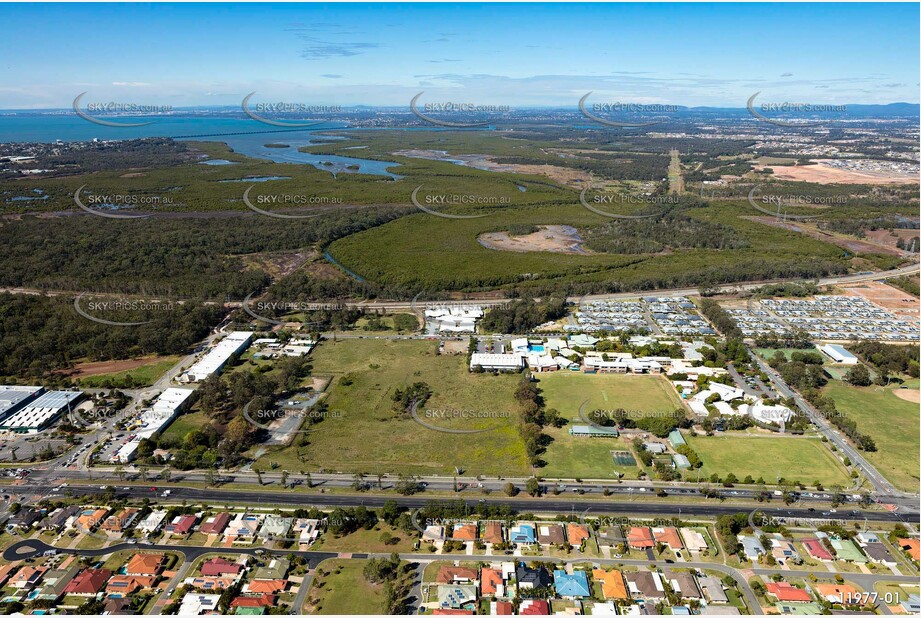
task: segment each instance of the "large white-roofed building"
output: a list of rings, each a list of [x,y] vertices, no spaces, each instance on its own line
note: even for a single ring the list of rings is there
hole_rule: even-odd
[[[85,396],[81,391],[49,391],[33,400],[0,423],[0,429],[20,433],[35,433],[45,428],[60,416],[62,412],[70,409]]]
[[[213,374],[219,374],[229,360],[235,355],[246,349],[252,340],[253,332],[236,331],[230,333],[214,346],[184,373],[183,378],[190,382],[198,382],[204,380]]]
[[[502,354],[480,353],[471,354],[470,365],[471,370],[478,366],[487,371],[519,371],[523,366],[523,357],[519,354]]]

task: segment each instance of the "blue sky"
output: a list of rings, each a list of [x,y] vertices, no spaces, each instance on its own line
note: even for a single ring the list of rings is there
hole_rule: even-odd
[[[743,107],[749,95],[762,90],[761,100],[821,103],[882,103],[919,100],[919,4],[684,4],[0,4],[0,109],[66,107],[84,90],[84,101],[110,101],[163,105],[238,105],[244,95],[257,90],[255,101],[301,102],[321,105],[407,105],[410,97],[425,89],[425,100],[518,106],[573,105],[589,90],[600,101]]]

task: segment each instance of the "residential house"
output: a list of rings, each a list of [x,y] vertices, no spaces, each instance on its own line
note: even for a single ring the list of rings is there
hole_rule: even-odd
[[[298,538],[299,545],[304,546],[312,545],[317,539],[319,535],[321,522],[317,519],[299,518],[294,521],[293,532]]]
[[[138,613],[133,609],[132,599],[121,597],[110,597],[105,600],[102,615],[117,615],[121,616],[126,615],[135,615]]]
[[[591,588],[585,571],[575,570],[570,574],[562,570],[555,570],[553,574],[555,591],[557,595],[565,599],[579,599],[591,597]]]
[[[551,545],[561,546],[566,543],[565,535],[563,526],[559,524],[542,524],[538,526],[538,541],[542,547],[547,547]]]
[[[476,523],[458,523],[453,526],[451,537],[454,541],[473,542],[477,540],[478,527]]]
[[[488,567],[483,567],[480,572],[480,595],[486,597],[492,596],[501,598],[506,596],[505,579],[502,570]]]
[[[787,582],[784,581],[780,582],[767,582],[765,585],[767,592],[775,597],[780,602],[812,602],[813,600],[811,596],[807,590],[794,586]]]
[[[652,532],[656,543],[664,544],[673,550],[679,550],[683,548],[683,545],[677,528],[671,527],[663,527],[661,528],[652,528]]]
[[[870,562],[881,564],[891,567],[897,565],[897,562],[882,543],[878,542],[872,542],[865,545],[863,549]]]
[[[167,516],[167,510],[154,510],[141,522],[136,526],[136,530],[149,535],[150,534],[158,530]]]
[[[442,584],[437,586],[437,598],[438,608],[443,609],[474,609],[477,599],[476,586],[469,584]]]
[[[604,599],[629,600],[630,598],[628,591],[621,572],[617,570],[606,571],[601,569],[593,569],[592,576],[595,581],[599,582]]]
[[[813,587],[819,596],[830,603],[853,604],[860,604],[869,600],[867,596],[860,593],[855,587],[848,584],[814,584]]]
[[[765,554],[765,550],[758,538],[752,535],[738,535],[738,540],[742,547],[742,552],[745,558],[746,559],[752,562],[757,562],[761,555]]]
[[[520,545],[528,545],[536,543],[537,539],[535,526],[530,523],[518,523],[510,528],[509,537],[510,542]]]
[[[444,565],[440,568],[436,575],[436,583],[441,584],[477,584],[479,580],[479,575],[477,569],[465,567]]]
[[[836,554],[837,559],[854,563],[863,564],[867,562],[867,558],[860,550],[854,542],[846,539],[831,538],[830,543]]]
[[[263,519],[262,515],[243,513],[239,513],[228,524],[224,531],[224,537],[227,542],[235,544],[245,544],[250,545],[254,543],[256,539],[256,534],[260,526]]]
[[[181,616],[213,614],[217,613],[218,609],[218,605],[221,595],[219,594],[205,594],[190,592],[185,595],[182,599],[177,614]]]
[[[595,535],[601,547],[609,547],[615,551],[619,551],[623,548],[627,548],[627,539],[623,532],[622,528],[618,525],[612,525],[599,529]]]
[[[880,543],[881,541],[877,533],[873,532],[866,531],[862,531],[857,534],[855,538],[861,545],[865,545],[869,543]]]
[[[695,576],[691,573],[686,571],[678,571],[671,569],[663,569],[663,575],[675,593],[683,600],[701,600],[703,597],[697,584]]]
[[[588,528],[586,525],[577,523],[568,523],[566,527],[566,534],[569,544],[577,548],[581,548],[584,542],[590,538],[590,533]]]
[[[445,527],[440,525],[428,525],[423,532],[422,537],[422,542],[436,543],[444,541],[446,537],[445,532]]]
[[[802,543],[808,554],[814,559],[821,561],[830,562],[834,560],[834,556],[832,554],[825,546],[822,540],[817,538],[807,538],[802,540]]]
[[[629,528],[627,535],[627,542],[630,548],[641,549],[653,548],[655,545],[655,541],[650,528],[641,526],[634,526]]]
[[[548,571],[541,565],[534,568],[529,567],[522,562],[518,562],[516,566],[515,578],[519,590],[528,589],[549,588],[554,583]]]
[[[483,524],[483,530],[482,539],[484,543],[489,544],[504,543],[503,526],[501,522],[493,521],[488,521]]]
[[[101,525],[100,529],[106,532],[116,534],[121,534],[134,523],[138,516],[139,510],[135,508],[125,508],[117,513],[106,518]]]
[[[107,508],[99,508],[95,509],[87,509],[82,511],[74,524],[77,529],[84,532],[93,531],[103,523],[109,511]]]
[[[632,597],[653,601],[663,600],[666,597],[664,583],[661,577],[657,572],[647,571],[639,571],[635,572],[626,572],[624,575],[628,589]]]
[[[0,565],[0,587],[5,586],[7,582],[14,572],[19,568],[19,564],[14,564],[9,564]]]
[[[105,592],[107,596],[126,597],[133,595],[143,590],[155,588],[159,577],[155,576],[123,575],[118,574],[112,576],[109,580],[106,586]]]
[[[728,603],[729,599],[723,587],[722,581],[717,576],[707,575],[697,578],[698,584],[708,601],[712,604],[723,604]]]
[[[264,542],[272,541],[278,539],[285,539],[290,531],[294,521],[293,517],[283,517],[271,515],[266,517],[258,533],[258,538]]]
[[[510,601],[492,601],[490,604],[490,615],[514,615],[514,607]]]
[[[166,556],[161,553],[140,553],[134,555],[128,562],[125,567],[125,575],[146,576],[158,577],[162,572],[166,563]]]
[[[198,520],[198,516],[194,515],[178,515],[170,523],[165,526],[164,531],[167,534],[178,536],[185,536],[191,533]]]
[[[236,610],[239,608],[262,608],[266,609],[273,607],[277,604],[277,596],[269,594],[265,594],[258,596],[241,596],[234,599],[230,604],[230,610]]]
[[[709,548],[705,538],[702,533],[692,528],[681,528],[680,531],[683,543],[686,549],[693,554],[696,554]]]
[[[39,527],[43,530],[55,531],[58,532],[71,525],[80,511],[80,507],[76,505],[59,508],[53,511],[40,523]]]
[[[897,539],[898,546],[902,551],[906,552],[913,561],[919,561],[919,557],[921,557],[921,542],[916,538],[904,538],[902,539]]]
[[[548,601],[540,599],[524,599],[519,606],[519,615],[531,615],[546,616],[550,615],[550,605]]]
[[[32,600],[37,600],[46,601],[54,603],[64,596],[64,591],[67,586],[80,571],[80,566],[74,566],[66,569],[54,569],[47,572],[44,577],[40,586],[32,593],[28,596]]]
[[[770,538],[771,548],[771,553],[774,558],[779,564],[784,565],[791,563],[796,564],[801,562],[801,558],[793,543],[785,539],[777,533]]]
[[[207,518],[202,524],[199,529],[201,533],[206,535],[217,534],[223,534],[224,530],[231,520],[231,514],[228,512],[222,512]]]
[[[242,563],[229,561],[222,557],[216,557],[206,561],[201,565],[200,570],[201,574],[205,576],[229,576],[236,577],[242,573],[244,567]]]
[[[23,531],[29,530],[44,518],[44,513],[40,510],[29,507],[23,507],[16,513],[8,518],[6,523],[7,529],[15,529]]]
[[[45,573],[51,569],[44,567],[40,567],[24,566],[7,581],[7,587],[15,588],[19,590],[31,590],[37,586],[41,581]]]
[[[77,574],[63,589],[64,595],[83,596],[95,596],[105,588],[107,582],[112,575],[112,571],[105,569],[84,569]]]

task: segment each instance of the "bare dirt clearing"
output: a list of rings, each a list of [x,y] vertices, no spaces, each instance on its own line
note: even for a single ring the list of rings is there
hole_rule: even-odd
[[[478,242],[486,248],[503,251],[524,252],[532,252],[536,251],[569,254],[589,254],[590,252],[582,247],[582,240],[575,228],[563,225],[540,226],[539,231],[530,234],[518,236],[512,236],[506,231],[481,234],[478,238]]]
[[[495,162],[492,156],[480,154],[472,154],[452,155],[444,151],[420,149],[392,151],[392,155],[448,162],[485,171],[502,172],[545,176],[555,181],[570,187],[579,187],[591,182],[592,178],[590,173],[579,170],[545,164],[502,164]]]
[[[859,172],[837,168],[819,161],[815,164],[803,166],[782,166],[756,165],[755,169],[759,171],[769,166],[773,171],[773,177],[779,180],[798,181],[822,184],[895,184],[918,183],[918,176],[864,172]]]

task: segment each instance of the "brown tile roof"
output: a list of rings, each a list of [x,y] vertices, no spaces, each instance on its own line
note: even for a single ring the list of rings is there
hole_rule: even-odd
[[[565,543],[565,538],[563,526],[559,524],[539,524],[537,527],[538,535],[538,539],[541,544],[550,544],[561,545]]]
[[[153,576],[114,575],[108,581],[106,588],[106,594],[122,594],[126,595],[131,594],[146,588],[154,588],[158,578]]]
[[[919,560],[919,555],[921,555],[921,543],[919,539],[909,538],[899,540],[899,545],[902,550],[907,552],[913,560]]]
[[[472,568],[452,566],[442,566],[439,570],[436,576],[436,583],[443,584],[447,584],[465,581],[476,581],[478,578],[478,573],[476,569]]]
[[[499,543],[503,542],[502,523],[490,521],[484,524],[484,530],[482,540],[487,543]]]
[[[257,594],[262,594],[266,593],[273,594],[283,592],[287,587],[288,581],[284,579],[276,580],[253,580],[248,584],[246,589],[248,593]]]

